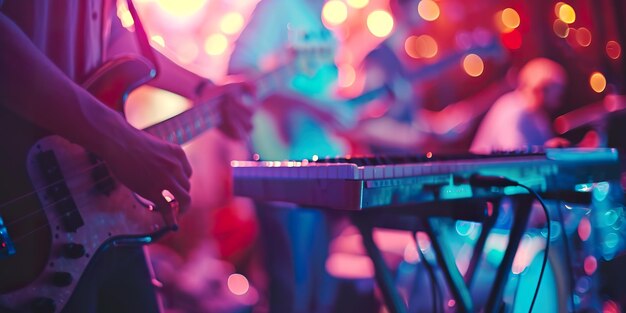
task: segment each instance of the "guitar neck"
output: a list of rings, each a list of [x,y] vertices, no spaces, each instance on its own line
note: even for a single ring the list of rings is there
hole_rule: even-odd
[[[276,92],[277,89],[281,88],[286,88],[286,84],[293,75],[297,73],[297,70],[290,64],[284,64],[271,71],[262,74],[256,77],[254,81],[256,88],[256,98],[260,101],[265,99],[272,94]]]
[[[188,110],[159,123],[145,128],[144,131],[169,142],[181,145],[193,139],[205,131],[212,128],[220,123],[221,117],[216,105],[222,100],[222,96],[218,96],[203,103],[199,104]]]

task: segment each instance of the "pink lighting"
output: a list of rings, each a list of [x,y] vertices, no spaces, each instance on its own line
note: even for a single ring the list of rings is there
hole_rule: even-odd
[[[590,276],[596,271],[597,267],[597,261],[595,257],[591,255],[589,256],[587,256],[584,261],[584,270],[586,274]]]
[[[591,225],[589,220],[587,217],[583,217],[580,222],[577,229],[578,233],[579,236],[582,241],[587,241],[589,238],[591,234]]]
[[[236,273],[232,274],[228,277],[228,282],[227,282],[229,290],[234,294],[239,296],[245,294],[249,291],[250,287],[249,283],[246,277],[240,274]]]

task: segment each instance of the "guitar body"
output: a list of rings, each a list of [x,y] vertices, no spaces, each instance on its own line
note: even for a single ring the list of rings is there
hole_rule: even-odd
[[[81,147],[61,137],[50,134],[0,106],[0,139],[3,144],[0,162],[0,310],[7,309],[28,312],[60,312],[75,288],[82,274],[98,251],[112,244],[137,244],[148,243],[169,230],[160,213],[152,210],[130,190],[112,178],[101,160]],[[146,61],[131,57],[125,57],[106,63],[83,85],[96,97],[121,112],[126,95],[134,88],[151,79],[152,69]]]

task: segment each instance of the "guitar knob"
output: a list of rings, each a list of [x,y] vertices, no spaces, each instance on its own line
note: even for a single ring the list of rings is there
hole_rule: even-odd
[[[73,279],[73,277],[70,273],[66,272],[56,272],[52,274],[52,279],[51,281],[54,286],[60,287],[64,287],[68,286],[72,283]]]
[[[56,308],[56,305],[53,299],[49,298],[42,297],[36,299],[31,302],[31,309],[33,313],[51,313],[55,312]]]
[[[84,246],[80,244],[69,243],[69,244],[64,244],[62,253],[65,258],[73,259],[77,259],[82,257],[84,256],[86,252]]]

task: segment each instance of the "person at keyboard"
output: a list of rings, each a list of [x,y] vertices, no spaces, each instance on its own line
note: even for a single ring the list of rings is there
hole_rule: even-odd
[[[550,139],[554,137],[548,112],[557,108],[561,104],[561,100],[567,81],[566,73],[562,66],[551,60],[544,58],[535,58],[528,62],[519,72],[517,87],[512,91],[500,97],[491,108],[481,123],[470,148],[472,153],[489,153],[496,150],[516,150],[531,146],[542,146]]]

